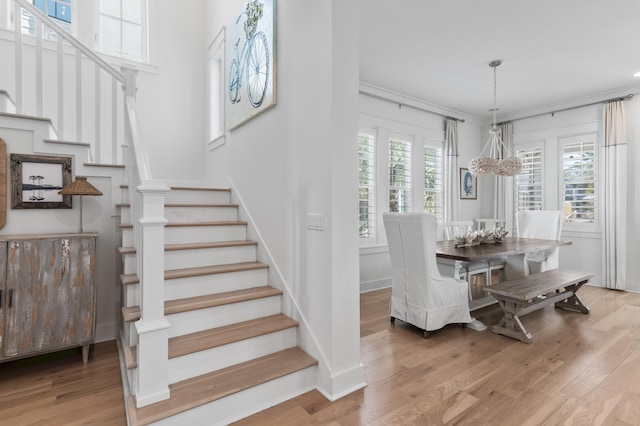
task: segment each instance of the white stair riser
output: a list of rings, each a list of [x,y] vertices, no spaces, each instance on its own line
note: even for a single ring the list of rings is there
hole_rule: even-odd
[[[246,240],[246,226],[242,225],[218,225],[214,226],[189,226],[165,227],[165,244],[205,243],[210,242]]]
[[[230,264],[256,261],[256,245],[246,245],[244,246],[234,246],[214,248],[191,249],[181,250],[173,250],[165,252],[165,270],[171,270],[185,268]]]
[[[165,270],[172,270],[186,268],[206,266],[212,266],[256,261],[256,245],[244,245],[242,246],[232,246],[209,248],[200,248],[165,251],[164,262],[164,266]],[[123,269],[125,274],[137,274],[137,262],[136,253],[123,253],[124,267]]]
[[[133,245],[133,230],[132,226],[127,228],[123,228],[121,229],[122,233],[122,247],[132,247]]]
[[[267,285],[267,268],[233,272],[175,279],[165,280],[165,300],[172,300],[205,295],[245,289]]]
[[[230,201],[230,191],[217,191],[177,189],[172,189],[165,197],[165,204],[192,204],[196,203],[219,204],[228,204]]]
[[[164,211],[164,215],[168,222],[173,223],[205,222],[212,221],[235,221],[238,217],[237,207],[233,206],[217,206],[213,207],[209,206],[195,207],[165,207]],[[131,223],[130,206],[119,206],[121,219],[119,223],[123,224],[127,224]]]
[[[175,358],[169,360],[169,383],[171,384],[224,368],[296,346],[296,328],[290,328],[214,348]]]
[[[277,314],[281,312],[281,296],[274,296],[272,297],[264,298],[208,308],[179,313],[166,316],[170,324],[169,335],[170,338],[201,331],[271,315]]]
[[[177,279],[165,280],[165,300],[174,300],[245,289],[263,286],[267,285],[267,268],[259,269],[226,273],[187,277]],[[139,283],[134,284],[128,284],[124,286],[124,295],[123,306],[127,307],[140,305],[139,294]]]
[[[135,326],[135,322],[131,321],[123,323],[123,340],[126,346],[137,346],[138,342],[138,337],[137,332]]]
[[[226,397],[159,421],[152,425],[157,426],[207,425],[211,426],[226,425],[273,406],[309,391],[315,388],[316,365],[245,390],[230,395]]]
[[[126,206],[121,206],[119,207],[120,213],[120,219],[119,223],[122,224],[128,224],[132,223],[131,220],[131,211],[130,207]]]
[[[130,203],[129,198],[129,193],[128,188],[124,187],[126,188],[120,188],[121,198],[121,203],[126,204]]]
[[[137,274],[137,256],[135,252],[133,253],[126,253],[122,254],[123,266],[123,274]]]
[[[224,207],[222,206],[210,207],[193,206],[191,207],[165,207],[164,212],[165,216],[169,222],[178,223],[200,222],[215,221],[235,221],[238,217],[237,207],[233,206]]]
[[[139,284],[127,284],[123,286],[123,294],[122,307],[140,306],[139,291]]]

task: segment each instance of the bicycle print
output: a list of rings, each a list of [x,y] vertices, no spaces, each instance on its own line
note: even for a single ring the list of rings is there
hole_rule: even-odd
[[[272,71],[273,67],[272,53],[271,49],[274,29],[273,23],[275,0],[249,0],[245,6],[229,28],[227,37],[228,83],[228,103],[230,111],[229,117],[231,126],[242,124],[258,112],[274,104],[273,83]]]

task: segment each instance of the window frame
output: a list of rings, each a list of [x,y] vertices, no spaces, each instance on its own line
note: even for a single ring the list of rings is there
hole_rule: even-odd
[[[576,232],[599,232],[600,228],[602,209],[601,202],[601,186],[602,184],[600,162],[600,138],[599,132],[592,132],[562,136],[558,136],[558,149],[557,153],[558,165],[558,201],[558,209],[565,211],[564,186],[564,166],[563,161],[564,147],[568,145],[574,145],[580,143],[593,142],[594,162],[594,190],[595,194],[594,213],[594,220],[591,222],[582,222],[564,221],[563,230]]]
[[[122,61],[130,61],[142,63],[150,63],[149,52],[149,4],[148,0],[135,0],[140,2],[140,15],[141,20],[140,24],[140,40],[141,58],[135,58],[123,55],[123,38],[121,38],[120,48],[119,52],[107,51],[103,49],[102,17],[105,16],[119,21],[121,34],[123,33],[123,23],[129,23],[138,24],[124,19],[122,11],[122,3],[134,0],[119,0],[121,3],[120,17],[108,14],[102,12],[102,4],[103,0],[95,0],[96,15],[95,26],[95,49],[102,54],[117,58]]]
[[[361,247],[367,253],[374,252],[387,246],[386,234],[384,230],[383,213],[389,211],[389,139],[399,139],[411,143],[411,172],[410,191],[411,203],[410,212],[424,212],[424,181],[425,177],[424,164],[425,148],[432,148],[440,151],[440,177],[444,180],[444,135],[434,134],[430,137],[421,133],[419,128],[395,124],[390,122],[379,125],[379,120],[361,120],[359,127],[359,133],[369,133],[375,136],[375,153],[376,157],[375,174],[375,204],[375,234],[375,238],[359,238]],[[439,201],[441,213],[444,207],[444,184],[442,180]]]
[[[536,142],[532,142],[514,145],[513,149],[514,155],[517,155],[519,151],[532,150],[540,149],[541,155],[541,171],[540,186],[541,202],[540,209],[543,210],[546,208],[545,194],[546,196],[545,179],[546,175],[545,158],[545,145],[543,141],[538,141]],[[515,217],[518,211],[520,211],[519,204],[517,176],[515,176],[513,180],[513,222],[515,225]],[[530,208],[525,210],[531,210]]]
[[[373,232],[367,237],[361,237],[358,228],[358,237],[360,242],[360,246],[365,246],[369,247],[377,244],[379,234],[381,230],[380,228],[381,216],[379,213],[380,209],[378,200],[379,186],[378,160],[379,158],[379,145],[378,130],[375,128],[361,126],[358,131],[358,145],[362,134],[363,134],[373,137],[373,164],[371,165],[373,177],[372,193],[373,203],[373,211],[368,214],[373,217],[369,221],[373,223]],[[360,196],[360,179],[358,176],[358,227],[360,227]],[[358,162],[360,159],[360,151],[358,148]]]

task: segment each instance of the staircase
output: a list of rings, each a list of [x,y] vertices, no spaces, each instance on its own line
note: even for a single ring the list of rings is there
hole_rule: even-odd
[[[231,203],[231,191],[227,189],[213,189],[173,187],[165,198],[165,216],[168,222],[165,228],[164,314],[170,324],[168,345],[170,398],[144,407],[136,408],[135,392],[138,340],[134,324],[140,317],[136,251],[133,247],[133,228],[130,217],[130,204],[119,204],[121,215],[122,246],[119,250],[123,260],[122,346],[131,394],[126,399],[130,425],[165,424],[185,425],[224,424],[242,418],[313,388],[317,361],[297,347],[297,322],[282,314],[282,291],[268,285],[268,265],[257,261],[257,242],[247,240],[247,223],[238,220],[238,205]],[[122,199],[127,200],[129,188],[124,185]]]

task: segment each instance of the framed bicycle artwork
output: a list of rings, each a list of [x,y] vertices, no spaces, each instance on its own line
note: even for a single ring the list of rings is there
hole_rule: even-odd
[[[477,200],[477,177],[472,175],[467,168],[460,168],[460,199],[468,199]]]
[[[275,76],[276,48],[276,0],[247,0],[240,13],[236,15],[226,30],[225,62],[226,100],[225,105],[226,129],[232,130],[247,122],[258,114],[276,105],[276,80]]]

